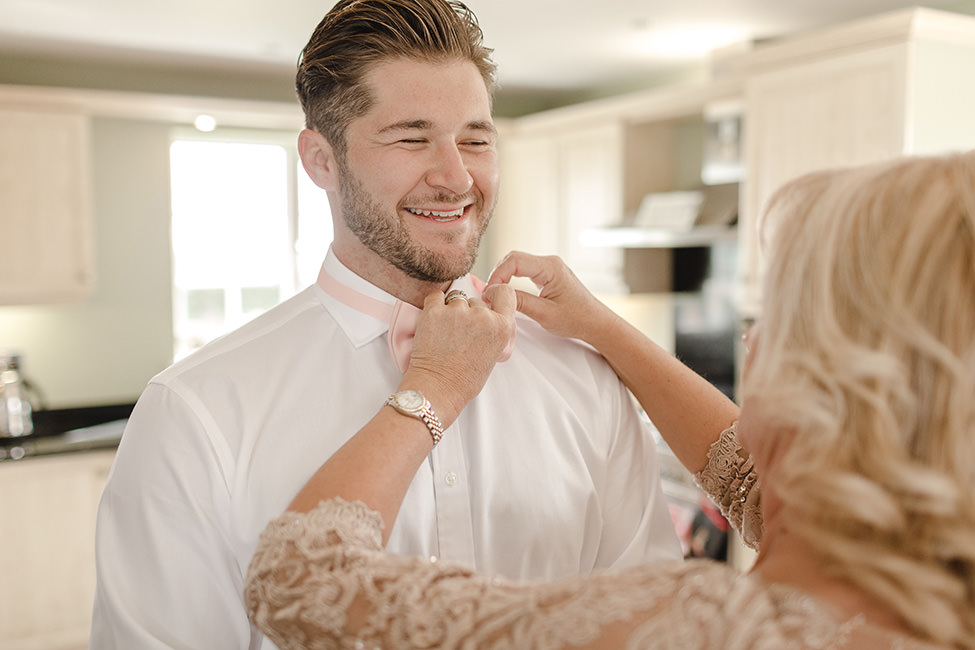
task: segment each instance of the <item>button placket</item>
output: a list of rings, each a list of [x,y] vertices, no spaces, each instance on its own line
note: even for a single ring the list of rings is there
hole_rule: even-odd
[[[441,557],[445,557],[462,562],[473,563],[475,559],[471,505],[467,481],[462,430],[456,421],[449,429],[439,444],[431,452],[431,468],[433,472],[433,487],[436,504],[438,543]]]

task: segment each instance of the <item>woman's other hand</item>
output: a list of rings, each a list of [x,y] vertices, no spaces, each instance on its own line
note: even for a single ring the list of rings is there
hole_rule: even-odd
[[[452,421],[464,406],[479,393],[499,358],[515,334],[514,316],[516,305],[514,290],[506,285],[491,286],[485,291],[484,300],[472,296],[465,300],[458,299],[445,304],[445,294],[439,290],[427,296],[417,328],[410,365],[401,383],[403,387],[418,388],[432,400],[437,396],[438,413],[443,420]],[[445,401],[451,410],[446,412],[441,401]]]
[[[606,326],[618,318],[615,313],[593,296],[561,258],[554,256],[541,257],[517,251],[508,254],[495,268],[488,281],[489,286],[505,285],[514,277],[527,277],[539,288],[538,296],[519,290],[515,292],[517,300],[517,310],[535,320],[547,330],[558,335],[580,339],[591,343]]]

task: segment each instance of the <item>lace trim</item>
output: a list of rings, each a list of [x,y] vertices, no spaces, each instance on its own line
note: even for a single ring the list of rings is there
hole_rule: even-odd
[[[743,450],[737,439],[737,421],[720,435],[708,450],[706,466],[694,476],[699,486],[705,491],[718,507],[724,516],[741,534],[743,542],[752,549],[757,549],[764,531],[764,522],[762,518],[760,503],[760,486],[752,458],[743,454]]]
[[[380,515],[360,502],[353,503],[335,499],[321,502],[317,508],[306,513],[287,512],[271,522],[262,534],[248,571],[245,601],[253,619],[263,629],[271,621],[293,619],[296,624],[283,626],[279,636],[269,635],[282,648],[330,648],[339,646],[312,638],[315,629],[334,639],[340,637],[346,626],[346,613],[360,591],[355,586],[331,578],[332,572],[354,572],[365,568],[363,553],[381,551],[383,523]],[[311,616],[315,618],[314,626],[305,627],[302,622]]]
[[[286,513],[271,523],[262,535],[248,572],[245,600],[253,621],[281,650],[337,648],[524,648],[547,650],[594,642],[605,625],[630,619],[655,598],[665,598],[673,592],[672,583],[660,584],[655,567],[643,567],[620,574],[605,574],[534,585],[481,576],[461,564],[387,554],[381,550],[382,519],[363,504],[336,499],[323,502],[310,513]]]
[[[862,617],[840,622],[819,601],[783,585],[768,584],[755,575],[741,575],[726,565],[702,560],[670,563],[541,584],[517,583],[478,575],[460,564],[386,554],[381,549],[382,519],[362,502],[325,501],[308,514],[286,513],[270,524],[262,536],[248,572],[245,600],[254,622],[281,649],[401,650],[423,648],[495,650],[528,648],[546,650],[598,642],[600,647],[635,649],[674,648],[685,650],[846,650],[869,648],[931,648],[902,638],[870,635]],[[712,456],[724,457],[737,446],[725,439]]]

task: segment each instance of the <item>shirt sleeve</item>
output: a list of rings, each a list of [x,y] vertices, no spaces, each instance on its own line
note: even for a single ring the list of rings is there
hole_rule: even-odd
[[[237,565],[226,521],[230,508],[225,468],[229,467],[225,453],[208,433],[195,412],[169,388],[150,383],[130,417],[100,504],[96,532],[96,563],[97,581],[90,647],[94,650],[147,650],[176,648],[188,650],[236,650],[253,647],[251,629],[242,601],[243,569]]]
[[[600,506],[603,518],[603,530],[595,566],[618,570],[646,564],[679,559],[683,556],[666,499],[663,493],[656,444],[649,426],[642,418],[630,393],[614,375],[608,386],[615,387],[616,392],[608,402],[614,404],[613,416],[616,420],[610,420],[609,447],[599,492]]]

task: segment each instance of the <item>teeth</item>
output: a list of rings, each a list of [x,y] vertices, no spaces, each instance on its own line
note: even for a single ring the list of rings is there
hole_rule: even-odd
[[[423,210],[412,208],[405,208],[410,212],[414,214],[426,217],[430,217],[438,221],[446,221],[453,220],[462,216],[463,212],[463,208],[451,211],[439,211]]]

